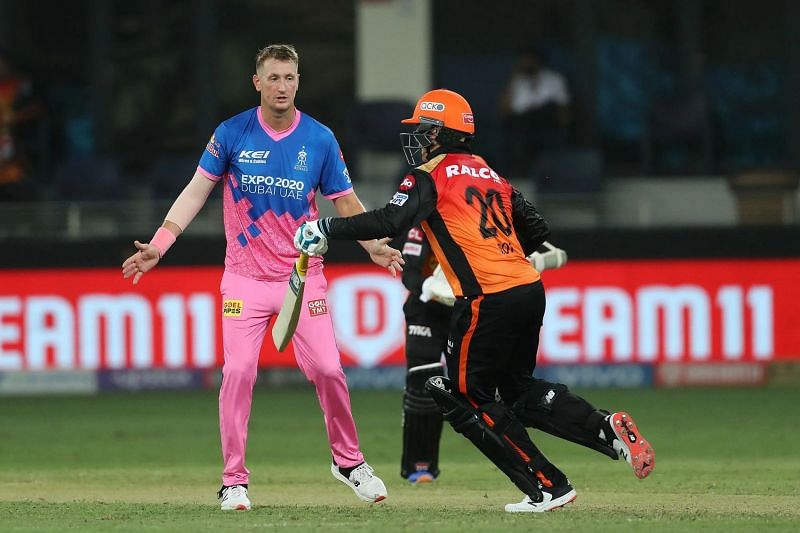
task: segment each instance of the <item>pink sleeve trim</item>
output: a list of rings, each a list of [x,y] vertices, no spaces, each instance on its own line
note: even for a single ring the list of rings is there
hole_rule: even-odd
[[[331,194],[332,195],[322,195],[327,199],[332,200],[353,193],[353,188],[351,187],[347,189],[346,190]]]
[[[198,165],[197,170],[199,173],[208,179],[212,181],[217,182],[221,179],[221,176],[217,176],[209,172]]]

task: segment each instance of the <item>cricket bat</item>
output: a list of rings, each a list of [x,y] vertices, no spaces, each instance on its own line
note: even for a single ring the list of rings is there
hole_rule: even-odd
[[[281,308],[272,330],[272,335],[275,346],[281,352],[285,349],[292,337],[296,329],[301,309],[306,278],[308,259],[308,254],[301,253],[295,264],[290,277],[285,297]]]

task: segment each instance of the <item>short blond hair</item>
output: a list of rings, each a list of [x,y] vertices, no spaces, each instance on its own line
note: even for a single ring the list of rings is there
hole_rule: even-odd
[[[264,47],[259,50],[256,56],[256,70],[258,70],[264,62],[270,59],[274,59],[280,61],[293,61],[299,68],[299,57],[297,52],[293,45],[289,44],[272,44]]]

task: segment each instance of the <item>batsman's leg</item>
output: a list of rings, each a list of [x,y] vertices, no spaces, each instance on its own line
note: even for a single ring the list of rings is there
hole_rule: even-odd
[[[516,417],[510,408],[496,401],[495,394],[502,378],[508,374],[528,376],[527,367],[532,369],[535,358],[535,344],[544,311],[544,294],[540,283],[468,299],[457,299],[451,323],[451,341],[447,348],[448,369],[454,378],[454,388],[477,413],[472,419],[459,418],[458,423],[470,429],[460,431],[499,466],[527,496],[520,504],[510,504],[510,512],[543,512],[561,506],[573,500],[577,496],[565,475],[549,461],[532,442],[524,426]],[[499,444],[505,455],[486,449],[493,442]],[[444,415],[453,424],[456,410]],[[446,395],[436,395],[437,403]]]
[[[513,409],[519,419],[525,424],[600,452],[615,460],[622,456],[631,467],[638,478],[646,478],[655,467],[655,453],[651,445],[640,433],[631,416],[624,412],[610,413],[604,410],[597,410],[585,399],[571,392],[565,385],[534,378],[527,383],[527,388],[513,405]]]
[[[328,438],[334,460],[339,467],[353,467],[364,461],[360,448],[356,427],[352,414],[349,393],[335,340],[331,318],[328,312],[326,293],[327,284],[322,273],[307,277],[303,305],[295,334],[292,341],[299,368],[314,385],[324,417]]]
[[[510,504],[514,508],[508,512],[541,512],[560,507],[576,498],[576,493],[562,472],[549,462],[530,440],[523,426],[499,403],[484,404],[479,409],[470,404],[459,393],[453,392],[450,381],[443,377],[433,377],[425,385],[443,411],[444,417],[457,432],[465,436],[525,494],[526,498],[519,504]]]
[[[326,293],[327,284],[323,274],[307,277],[303,304],[296,332],[292,340],[298,365],[309,380],[314,384],[323,414],[333,459],[331,470],[333,476],[350,487],[361,500],[376,503],[386,498],[387,492],[384,484],[365,461],[359,447],[359,443],[351,408],[349,393],[340,361],[340,356],[336,346],[331,319],[328,313]]]
[[[227,272],[222,276],[221,289],[223,302],[230,302],[223,312],[222,323],[222,332],[224,359],[223,379],[219,395],[219,419],[224,470],[222,479],[223,487],[249,484],[249,471],[244,465],[253,387],[257,374],[258,357],[269,317],[264,306],[267,297],[263,283]]]

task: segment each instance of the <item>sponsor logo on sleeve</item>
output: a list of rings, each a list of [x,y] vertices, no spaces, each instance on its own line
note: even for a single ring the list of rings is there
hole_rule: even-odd
[[[308,300],[308,307],[310,316],[313,317],[326,314],[328,313],[326,299]]]
[[[220,159],[220,144],[216,140],[213,134],[207,144],[206,150],[213,156],[218,159]]]
[[[223,316],[228,317],[236,317],[241,316],[243,308],[243,300],[224,300],[223,305]]]
[[[421,229],[417,227],[412,227],[408,232],[407,236],[407,240],[415,241],[418,242],[422,242],[424,237],[423,233]]]
[[[420,256],[422,251],[422,245],[417,243],[407,242],[403,245],[402,254],[407,255]]]
[[[404,192],[409,190],[413,188],[415,184],[415,179],[414,177],[409,175],[404,178],[399,187],[399,190]]]
[[[402,206],[406,203],[409,197],[409,195],[398,192],[397,191],[392,198],[389,203],[393,205]]]

